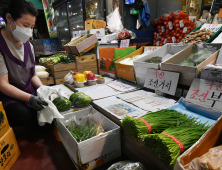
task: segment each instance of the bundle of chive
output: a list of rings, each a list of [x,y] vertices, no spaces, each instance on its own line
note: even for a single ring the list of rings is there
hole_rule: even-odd
[[[182,152],[190,147],[197,141],[198,141],[201,136],[207,131],[210,126],[206,126],[205,124],[197,123],[193,121],[191,121],[185,125],[183,123],[183,125],[171,127],[165,130],[160,134],[150,134],[142,136],[143,141],[144,143],[152,153],[158,157],[161,161],[167,165],[174,166],[176,162],[177,159]]]
[[[140,117],[141,118],[134,118],[127,116],[123,118],[122,125],[123,129],[129,133],[132,136],[137,139],[139,139],[142,135],[149,134],[153,132],[156,133],[160,133],[166,129],[172,126],[176,126],[188,121],[192,120],[185,115],[174,110],[164,109],[162,110],[155,112],[149,113]]]

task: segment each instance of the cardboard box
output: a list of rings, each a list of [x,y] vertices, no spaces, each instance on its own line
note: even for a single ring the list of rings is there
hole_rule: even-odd
[[[211,70],[205,69],[203,70],[202,70],[201,74],[200,79],[203,79],[216,82],[221,82],[222,84],[222,71],[216,70]]]
[[[0,102],[0,137],[2,137],[9,129],[10,128],[6,114],[1,101]]]
[[[105,29],[103,28],[99,28],[101,29],[91,29],[89,30],[89,34],[94,34],[98,37],[99,36],[105,36]]]
[[[107,47],[105,48],[101,48],[99,49],[100,61],[100,70],[103,71],[108,72],[114,74],[116,74],[116,70],[114,58],[115,51],[116,47]]]
[[[187,48],[179,53],[178,53],[166,61],[165,60],[162,64],[161,62],[161,70],[165,71],[169,71],[181,73],[180,74],[178,85],[179,84],[190,86],[191,85],[194,78],[199,78],[202,70],[206,65],[211,64],[215,64],[216,59],[218,54],[218,52],[216,52],[212,55],[210,56],[204,61],[196,67],[182,66],[178,65],[178,63],[179,63],[188,57],[193,51],[193,49],[196,45],[197,44],[192,44]],[[209,45],[217,48],[218,50],[220,47],[220,45],[216,44],[207,44]]]
[[[85,63],[92,62],[96,61],[96,54],[91,54],[89,55],[85,55],[77,57],[76,58],[77,65],[79,63]]]
[[[60,64],[52,65],[50,66],[50,70],[53,72],[65,71],[70,70],[75,70],[76,68],[76,63],[72,62],[74,63],[68,63]]]
[[[208,152],[209,150],[210,149],[216,146],[222,145],[222,115],[213,126],[206,132],[205,133],[193,146],[186,151],[178,158],[174,169],[177,170],[185,170],[185,168],[183,168],[195,158],[199,157]]]
[[[20,155],[20,151],[18,145],[13,131],[11,127],[0,139],[0,143],[1,143],[0,147],[1,153],[0,160],[1,170],[10,170],[13,165],[19,156]]]
[[[64,46],[65,50],[70,54],[74,54],[79,56],[82,55],[90,50],[95,47],[98,43],[96,36],[97,35],[88,34],[90,35],[83,35],[75,39]]]
[[[147,47],[141,47],[141,48],[120,59],[115,62],[117,73],[118,77],[132,81],[136,81],[135,78],[134,68],[133,65],[129,65],[118,63],[121,61],[127,58],[132,58],[138,55],[140,55],[144,53],[144,49]],[[152,47],[157,49],[158,48],[160,47],[153,47],[152,45]]]
[[[110,42],[117,39],[118,38],[118,34],[116,33],[112,33],[114,34],[111,34],[103,36],[99,36],[97,37],[99,44],[104,44],[108,42]]]
[[[80,161],[82,165],[83,164],[87,163],[104,156],[115,151],[116,152],[121,152],[120,127],[100,113],[91,107],[75,112],[68,113],[64,115],[64,119],[56,119],[56,123],[55,123],[58,129],[60,136],[61,139],[64,146],[69,153],[71,157],[77,165]],[[95,122],[101,124],[105,131],[102,136],[100,135],[99,135],[78,143],[68,130],[68,129],[65,127],[70,125],[71,121],[70,120],[75,116],[76,121],[77,120],[81,120],[89,116],[89,118],[93,120]]]
[[[189,46],[191,45],[189,44],[173,44],[167,43],[169,44],[166,44],[152,53],[144,57],[134,61],[134,67],[136,79],[138,85],[144,86],[146,74],[148,68],[151,69],[160,69],[160,64],[150,63],[145,62],[145,60],[150,59],[150,58],[158,56],[163,58],[163,61],[167,60],[168,58],[169,57],[164,55],[169,54],[173,55],[183,50]]]
[[[89,19],[85,21],[85,30],[95,29],[104,28],[106,27],[106,22],[101,20]]]

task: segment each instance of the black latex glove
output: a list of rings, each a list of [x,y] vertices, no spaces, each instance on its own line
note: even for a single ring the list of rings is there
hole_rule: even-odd
[[[44,107],[41,105],[48,106],[48,103],[44,101],[44,99],[38,96],[36,96],[32,95],[29,100],[29,104],[33,107],[32,108],[38,111],[42,110]]]

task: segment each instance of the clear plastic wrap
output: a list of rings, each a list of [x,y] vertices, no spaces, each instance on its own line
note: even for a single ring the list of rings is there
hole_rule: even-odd
[[[107,16],[107,27],[110,31],[110,32],[114,33],[118,33],[122,31],[123,29],[123,25],[121,19],[121,17],[119,13],[119,8],[116,8],[114,11]]]
[[[118,162],[109,167],[107,170],[146,170],[144,166],[139,162],[122,161],[121,161],[119,162]]]
[[[220,146],[209,149],[209,151],[205,154],[200,157],[194,159],[184,168],[187,170],[222,170],[222,145]]]

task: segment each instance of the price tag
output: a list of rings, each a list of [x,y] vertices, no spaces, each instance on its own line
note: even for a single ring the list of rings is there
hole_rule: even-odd
[[[156,44],[158,47],[160,43],[160,41],[157,41]]]
[[[169,22],[168,25],[169,25],[169,29],[173,29],[173,27],[172,22]]]
[[[121,48],[125,48],[129,47],[129,45],[130,39],[124,39],[126,40],[121,40],[120,47]]]
[[[165,27],[163,26],[162,25],[161,30],[162,33],[165,32]]]
[[[167,14],[162,15],[165,17],[168,17],[170,15],[166,13]]]
[[[222,24],[204,24],[201,28],[200,30],[204,29],[209,30],[215,32],[217,32],[222,26]]]
[[[171,42],[176,43],[176,39],[173,35],[172,40],[173,41]]]
[[[182,19],[180,22],[179,20],[180,28],[183,28],[184,27],[184,23]]]
[[[209,81],[207,80],[195,78],[191,86],[185,99],[187,101],[200,105],[205,106],[209,108],[212,108],[221,112],[222,110],[221,103],[222,105],[222,83]]]
[[[183,33],[186,33],[187,31],[187,27],[184,27],[183,29]]]
[[[161,39],[161,37],[157,32],[157,38]]]
[[[172,95],[175,95],[176,90],[179,78],[179,73],[164,71],[160,70],[148,69],[147,72],[144,87],[150,88],[151,89],[158,90],[165,93]]]
[[[164,39],[164,44],[168,43],[167,42],[167,38]]]

